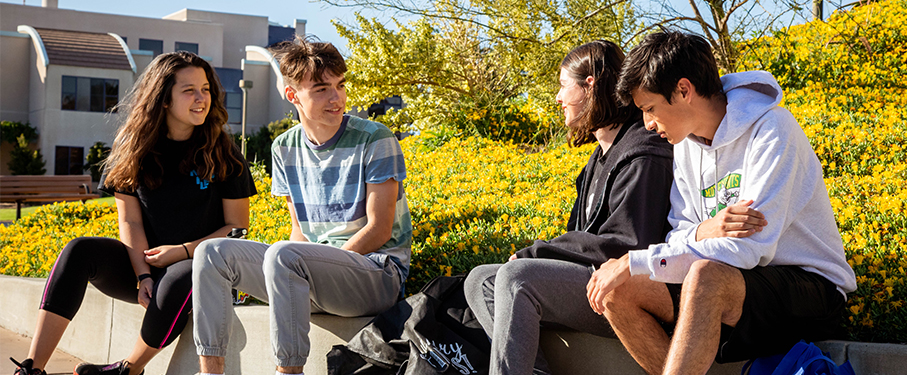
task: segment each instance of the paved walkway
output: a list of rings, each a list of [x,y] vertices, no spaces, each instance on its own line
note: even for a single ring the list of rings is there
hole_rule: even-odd
[[[0,375],[12,374],[17,367],[8,359],[11,357],[19,361],[24,360],[28,353],[29,346],[31,341],[29,337],[22,336],[10,330],[0,327]],[[74,368],[81,360],[61,351],[57,350],[53,355],[45,370],[50,375],[66,375],[71,374]]]

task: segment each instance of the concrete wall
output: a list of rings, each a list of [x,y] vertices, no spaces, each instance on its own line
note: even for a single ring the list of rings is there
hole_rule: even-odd
[[[271,88],[269,84],[272,73],[270,65],[265,62],[244,60],[243,63],[243,79],[253,81],[253,88],[248,91],[247,122],[247,129],[256,128],[267,124],[271,121],[270,107],[268,101]]]
[[[266,55],[254,50],[248,50],[243,61],[243,80],[253,80],[254,86],[249,92],[249,103],[247,119],[247,129],[266,125],[271,122],[284,118],[287,112],[291,112],[298,117],[294,106],[284,99],[283,95],[284,89],[279,78],[279,72],[275,72],[270,62],[270,54]]]
[[[145,310],[138,305],[110,299],[89,284],[81,309],[67,328],[57,349],[92,363],[110,363],[126,358],[140,335],[139,331]],[[275,374],[269,335],[268,306],[239,306],[234,309],[233,327],[226,360],[226,375],[268,375]],[[0,275],[0,300],[3,304],[0,310],[0,326],[22,335],[33,337],[36,321],[36,309],[39,305],[46,279],[14,277]],[[314,314],[310,334],[312,346],[305,372],[310,375],[327,374],[326,355],[334,345],[343,345],[370,321],[370,317],[360,318],[343,318],[322,314]],[[187,375],[198,372],[198,359],[192,337],[191,321],[177,340],[158,354],[145,369],[145,374]],[[15,308],[8,308],[10,301],[15,301]]]
[[[27,25],[39,28],[47,28],[91,32],[111,32],[126,38],[129,49],[139,49],[139,38],[163,40],[163,52],[173,52],[176,41],[198,43],[200,55],[211,57],[213,66],[224,66],[223,54],[224,40],[223,25],[207,22],[190,22],[87,12],[63,9],[56,9],[5,3],[0,3],[0,31],[15,31],[18,25]],[[237,66],[238,60],[231,63]]]
[[[306,28],[307,20],[303,19],[295,19],[294,22],[293,27],[295,28],[297,36],[298,35],[302,35],[302,36],[306,35]]]
[[[0,32],[0,120],[26,122],[28,121],[29,81],[30,67],[29,53],[32,48],[32,41],[28,35],[15,32]]]
[[[13,121],[25,123],[29,122],[28,108],[30,95],[30,75],[32,70],[30,64],[30,53],[34,53],[31,39],[28,35],[16,32],[0,31],[0,121]],[[10,153],[14,146],[8,142],[0,142],[0,175],[9,175],[8,165]]]
[[[119,80],[119,99],[123,99],[132,85],[135,76],[131,70],[118,70],[50,65],[42,83],[36,76],[32,78],[32,88],[43,95],[34,95],[41,100],[30,103],[30,123],[38,129],[39,137],[39,146],[46,162],[47,175],[54,175],[56,146],[84,147],[83,153],[87,156],[88,148],[98,141],[105,142],[108,146],[112,145],[117,127],[115,115],[109,115],[104,112],[92,112],[68,110],[61,110],[61,88],[63,75],[94,78],[115,79]]]
[[[221,25],[223,38],[222,50],[223,64],[214,66],[239,69],[242,61],[245,55],[245,45],[251,45],[266,46],[268,42],[268,17],[212,12],[188,9],[184,9],[164,17],[164,19],[215,24]]]
[[[147,67],[155,57],[151,51],[147,51],[131,49],[130,51],[134,61],[136,65],[136,73],[135,80],[138,80],[139,76],[144,72]]]

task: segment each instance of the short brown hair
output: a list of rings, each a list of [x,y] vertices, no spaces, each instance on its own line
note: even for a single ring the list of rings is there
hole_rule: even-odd
[[[630,51],[623,65],[617,87],[617,96],[623,104],[633,105],[632,93],[639,88],[663,96],[670,105],[677,84],[681,78],[687,78],[693,85],[697,93],[706,98],[724,95],[718,67],[710,45],[703,37],[697,35],[668,30],[647,35],[639,45]]]
[[[270,48],[272,53],[279,64],[281,73],[292,84],[296,84],[305,80],[307,75],[311,74],[311,79],[316,82],[323,82],[323,72],[327,71],[336,76],[342,76],[347,70],[345,60],[336,47],[329,43],[320,41],[314,37],[305,37],[297,35],[294,39],[278,43]]]

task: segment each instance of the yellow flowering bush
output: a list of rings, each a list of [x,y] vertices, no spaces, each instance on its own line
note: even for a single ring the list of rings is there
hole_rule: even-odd
[[[0,274],[33,277],[46,277],[51,269],[59,253],[68,242],[74,238],[92,236],[118,238],[117,214],[114,206],[90,202],[60,203],[42,206],[31,215],[23,217],[8,226],[0,226]]]
[[[534,144],[547,142],[556,134],[562,133],[563,127],[563,121],[559,116],[559,109],[555,103],[542,103],[531,97],[526,98],[518,97],[498,106],[478,105],[463,105],[468,110],[455,112],[442,117],[449,122],[449,126],[461,131],[462,134],[475,135],[490,139],[521,144]]]
[[[503,262],[515,251],[530,244],[537,239],[550,239],[564,232],[575,196],[574,179],[586,161],[594,146],[590,145],[578,148],[558,147],[542,152],[528,154],[518,146],[480,138],[454,139],[435,149],[429,149],[418,137],[405,139],[402,144],[407,163],[406,195],[409,200],[414,230],[413,257],[408,287],[411,293],[435,276],[466,272],[478,264]]]
[[[454,139],[436,148],[424,145],[425,137],[411,137],[402,142],[407,164],[407,178],[404,185],[410,206],[414,230],[413,255],[408,290],[413,293],[435,276],[466,272],[477,265],[504,261],[515,251],[538,239],[549,239],[564,232],[575,195],[573,180],[593,149],[592,145],[577,148],[557,147],[544,152],[528,154],[518,145],[479,138]],[[76,203],[61,203],[42,207],[33,214],[0,229],[0,273],[19,276],[46,277],[58,253],[69,240],[82,236],[118,237],[116,207]],[[291,227],[285,198],[272,196],[270,192],[271,180],[262,166],[256,165],[252,170],[258,194],[250,198],[250,231],[246,238],[267,243],[288,239]]]
[[[836,12],[825,22],[812,22],[776,32],[773,37],[747,41],[749,60],[743,64],[743,70],[764,69],[772,72],[785,89],[784,106],[791,110],[809,138],[824,168],[827,186],[848,259],[857,276],[858,290],[849,295],[845,322],[851,339],[863,341],[892,342],[907,342],[907,273],[907,217],[904,212],[907,205],[907,145],[907,27],[907,0],[888,0],[859,6],[845,12]]]

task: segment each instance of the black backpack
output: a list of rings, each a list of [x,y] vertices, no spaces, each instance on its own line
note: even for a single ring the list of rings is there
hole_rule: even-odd
[[[390,309],[378,315],[345,345],[337,345],[327,354],[328,375],[403,374],[407,375],[426,374],[488,374],[490,342],[485,332],[470,310],[463,292],[464,275],[449,277],[439,277],[432,280],[418,293],[398,303]]]

